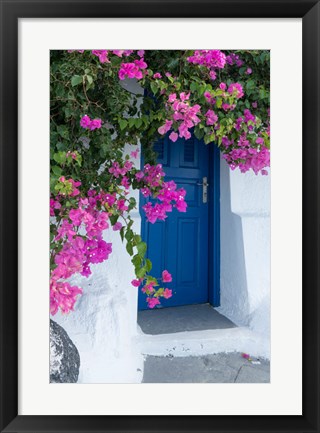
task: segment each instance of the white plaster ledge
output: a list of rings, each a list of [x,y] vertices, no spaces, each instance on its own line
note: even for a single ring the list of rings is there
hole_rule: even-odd
[[[183,332],[171,334],[148,335],[141,332],[137,339],[142,355],[167,356],[183,357],[186,356],[198,356],[226,352],[234,352],[234,351],[247,353],[253,356],[270,359],[270,342],[262,335],[257,334],[246,327],[239,327],[237,328]]]

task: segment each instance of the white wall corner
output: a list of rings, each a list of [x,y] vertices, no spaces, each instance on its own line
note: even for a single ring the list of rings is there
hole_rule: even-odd
[[[225,161],[221,159],[221,292],[221,307],[217,309],[239,325],[248,326],[252,329],[269,337],[270,327],[270,173],[267,177],[248,172],[244,174],[238,170],[232,171]]]

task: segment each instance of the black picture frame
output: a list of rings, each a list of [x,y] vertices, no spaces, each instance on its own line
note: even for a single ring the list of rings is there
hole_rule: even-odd
[[[313,0],[200,0],[196,1],[182,0],[140,0],[60,1],[0,0],[1,14],[1,144],[0,148],[1,178],[0,225],[1,253],[0,268],[1,290],[1,379],[0,432],[189,432],[320,432],[319,395],[319,288],[319,188],[320,60],[320,2]],[[156,17],[192,18],[203,17],[226,18],[303,18],[303,264],[303,415],[297,416],[26,416],[18,415],[18,129],[18,84],[18,18],[59,18],[71,18],[122,17],[133,18]]]

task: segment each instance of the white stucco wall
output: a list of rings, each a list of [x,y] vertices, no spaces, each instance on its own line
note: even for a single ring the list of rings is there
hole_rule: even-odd
[[[239,325],[248,326],[255,331],[264,334],[268,339],[270,332],[270,173],[268,176],[256,175],[250,172],[243,174],[237,170],[233,172],[222,158],[221,161],[221,306],[218,310]]]
[[[255,355],[269,356],[270,300],[270,176],[256,176],[250,173],[242,174],[238,171],[231,171],[223,159],[221,161],[221,306],[217,309],[241,327],[237,330],[206,331],[182,336],[181,351],[177,356],[183,356],[236,350],[247,351]],[[134,274],[130,258],[121,242],[119,233],[108,229],[105,233],[106,240],[113,243],[113,252],[105,263],[93,266],[93,275],[87,279],[82,277],[75,279],[84,290],[76,305],[74,312],[66,316],[58,314],[52,318],[64,327],[79,350],[81,361],[79,383],[141,383],[143,372],[143,353],[168,355],[175,340],[169,336],[145,336],[137,326],[137,289],[130,284]],[[131,92],[142,93],[142,89],[132,79],[123,83]],[[132,216],[134,220],[134,231],[140,233],[141,219],[137,210]],[[139,194],[135,191],[135,198],[139,204]],[[125,148],[125,153],[130,153],[130,145]],[[139,159],[134,162],[139,166]]]

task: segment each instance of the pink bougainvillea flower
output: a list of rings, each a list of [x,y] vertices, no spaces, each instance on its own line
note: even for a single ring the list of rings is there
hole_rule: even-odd
[[[153,78],[157,79],[161,79],[162,77],[160,73],[155,73],[153,76]]]
[[[176,93],[171,93],[173,94],[170,94],[168,98],[168,102],[173,103],[177,98]]]
[[[157,305],[161,304],[160,303],[159,299],[154,297],[153,298],[147,297],[146,300],[148,304],[148,307],[152,309],[153,308]]]
[[[172,280],[172,275],[166,270],[165,269],[162,273],[162,281],[165,282],[171,282]]]
[[[220,89],[222,90],[226,90],[227,87],[225,83],[223,82],[221,82],[219,86]]]
[[[149,295],[155,292],[154,286],[157,284],[153,281],[151,281],[147,284],[141,289],[143,293],[147,293]]]
[[[77,299],[77,295],[82,294],[82,289],[76,286],[72,286],[66,282],[61,282],[51,279],[50,284],[50,313],[53,315],[57,314],[59,307],[62,313],[68,313],[74,309],[74,305]]]
[[[172,290],[171,290],[167,288],[163,291],[163,294],[162,294],[165,299],[170,299],[168,298],[172,297]]]
[[[144,175],[143,171],[140,171],[136,173],[135,176],[137,180],[141,180],[144,176]]]
[[[190,95],[190,91],[189,93],[182,92],[181,91],[180,96],[181,101],[185,101],[189,99]]]
[[[218,50],[196,50],[193,55],[187,58],[187,60],[191,63],[201,65],[211,69],[223,69],[225,65],[226,61],[226,56],[222,51]]]
[[[242,352],[241,356],[246,359],[249,360],[251,359],[249,354],[243,353]]]
[[[141,283],[140,280],[136,279],[135,279],[131,281],[131,284],[135,287],[139,287]]]
[[[90,130],[93,130],[101,128],[102,124],[102,120],[100,119],[93,119],[90,124]]]
[[[213,70],[212,69],[209,73],[210,78],[213,80],[217,79],[216,78],[216,72]]]
[[[213,125],[218,121],[218,117],[213,110],[208,110],[205,115],[206,119],[206,125]]]
[[[91,120],[89,116],[88,115],[84,115],[81,119],[80,122],[80,126],[86,129],[90,127],[91,123]]]
[[[169,139],[174,142],[176,142],[178,138],[178,134],[175,132],[173,130],[169,136]]]
[[[108,51],[106,50],[92,50],[92,54],[98,57],[100,62],[103,63],[110,63],[110,61],[108,57]]]
[[[248,75],[252,74],[252,69],[251,68],[247,68],[246,72],[244,72]]]
[[[125,200],[123,199],[119,199],[117,202],[117,206],[118,210],[122,212],[128,210],[128,206],[126,205],[125,204]]]
[[[128,178],[125,176],[124,176],[121,181],[121,185],[124,186],[127,190],[130,186],[130,183]]]
[[[122,228],[122,224],[120,222],[116,222],[113,227],[113,231],[117,231],[121,229]]]
[[[262,137],[258,137],[256,140],[256,143],[261,145],[264,144],[264,139]]]
[[[159,134],[163,135],[167,133],[171,128],[173,121],[169,120],[167,120],[166,119],[165,124],[158,128],[158,130]]]
[[[139,152],[139,148],[137,149],[136,150],[131,152],[130,155],[132,157],[136,159],[137,157],[138,159]]]
[[[244,94],[243,89],[240,83],[231,83],[228,88],[228,93],[231,95],[233,95],[238,99],[245,95]]]

